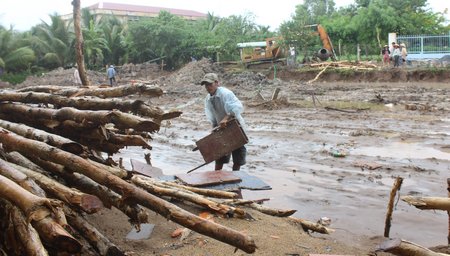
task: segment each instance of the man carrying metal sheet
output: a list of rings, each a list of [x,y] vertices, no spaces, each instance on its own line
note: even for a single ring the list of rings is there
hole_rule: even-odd
[[[208,120],[212,125],[214,127],[218,127],[222,128],[226,127],[228,121],[235,118],[243,128],[245,124],[244,120],[241,115],[243,111],[243,106],[241,102],[232,91],[226,88],[219,86],[218,76],[214,73],[207,73],[200,82],[205,88],[208,93],[205,99],[205,113]],[[243,146],[231,152],[233,159],[233,171],[238,171],[242,165],[246,164],[246,156],[247,152],[245,146]],[[230,155],[227,155],[215,161],[215,170],[222,170],[224,164],[230,162]]]

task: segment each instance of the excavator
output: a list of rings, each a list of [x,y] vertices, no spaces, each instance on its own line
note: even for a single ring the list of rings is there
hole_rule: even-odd
[[[266,63],[271,63],[284,62],[287,56],[287,52],[284,48],[280,46],[281,37],[274,37],[270,38],[266,38],[266,40],[262,42],[252,42],[240,43],[237,45],[240,50],[241,61],[248,67],[251,65],[256,65]]]
[[[314,27],[318,28],[316,33],[320,36],[319,37],[322,42],[322,48],[314,55],[322,61],[326,61],[330,58],[334,61],[336,61],[336,55],[330,38],[324,27],[323,27],[319,24],[315,24],[313,25],[309,25],[306,27]]]
[[[247,68],[251,65],[257,65],[265,63],[280,63],[285,64],[288,53],[287,49],[281,46],[280,42],[282,39],[282,37],[273,37],[269,38],[266,38],[266,40],[261,42],[254,42],[240,43],[237,45],[240,51],[241,60]],[[305,26],[308,27],[315,27],[318,29],[313,33],[317,34],[322,42],[322,47],[312,58],[316,57],[322,61],[327,61],[330,57],[334,62],[336,59],[336,55],[331,41],[324,27],[319,24]]]

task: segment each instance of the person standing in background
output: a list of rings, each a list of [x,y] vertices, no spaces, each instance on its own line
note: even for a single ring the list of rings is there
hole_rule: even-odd
[[[388,47],[388,45],[385,45],[383,49],[381,51],[381,55],[383,62],[383,66],[389,66],[390,64],[390,51]]]
[[[77,66],[75,66],[74,69],[73,77],[74,81],[75,84],[78,85],[82,85],[82,83],[79,73]]]
[[[401,65],[406,65],[406,59],[408,54],[407,53],[406,45],[403,43],[401,43],[400,46],[402,61],[401,59],[402,63]]]
[[[115,79],[116,73],[115,69],[113,65],[110,65],[108,69],[107,70],[107,76],[109,80],[110,85],[113,86],[113,81],[115,84],[116,80]]]
[[[400,62],[401,52],[399,48],[399,45],[397,44],[395,44],[393,53],[394,61],[394,67],[398,67],[400,66]]]

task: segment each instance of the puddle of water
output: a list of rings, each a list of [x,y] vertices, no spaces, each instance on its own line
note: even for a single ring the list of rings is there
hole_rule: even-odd
[[[442,160],[450,160],[450,153],[449,153],[416,143],[408,143],[394,142],[387,145],[383,145],[382,147],[364,147],[353,149],[351,153],[353,155],[359,155],[377,157],[381,157],[403,159],[427,159],[434,158]]]

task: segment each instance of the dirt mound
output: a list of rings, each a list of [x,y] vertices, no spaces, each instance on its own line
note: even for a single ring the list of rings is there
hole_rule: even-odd
[[[59,68],[49,72],[38,75],[29,76],[25,81],[20,84],[16,85],[15,88],[20,88],[39,85],[48,85],[69,86],[76,85],[74,82],[74,68],[68,69]],[[100,72],[88,70],[87,74],[92,84],[101,84],[106,83],[106,75]]]
[[[248,88],[252,88],[254,89],[258,87],[272,85],[275,83],[281,83],[280,79],[275,81],[273,80],[269,80],[264,74],[260,73],[255,73],[251,71],[245,71],[241,73],[224,74],[224,81],[221,83],[226,86],[238,86]]]
[[[200,81],[206,73],[218,73],[220,84],[226,87],[242,87],[248,89],[257,89],[262,86],[268,86],[279,85],[283,83],[281,80],[276,79],[274,80],[268,79],[266,75],[250,71],[228,72],[225,69],[221,64],[211,62],[211,60],[203,58],[202,60],[188,63],[182,68],[169,76],[164,82],[165,86],[180,88],[188,87],[189,88],[193,86],[195,90],[198,90],[198,86]]]
[[[216,73],[220,76],[224,71],[220,65],[213,63],[209,59],[203,58],[201,60],[189,63],[176,72],[172,74],[166,79],[165,84],[168,86],[184,87],[188,87],[195,86],[198,90],[198,86],[200,81],[206,73],[212,73],[210,72]]]
[[[135,79],[138,80],[154,80],[164,75],[165,72],[161,70],[160,66],[155,63],[148,63],[136,64],[128,63],[116,68],[118,75],[121,80],[125,80],[127,81]]]
[[[417,82],[421,81],[434,82],[450,82],[450,70],[442,69],[437,70],[417,69],[390,69],[376,70],[368,70],[364,71],[358,70],[350,70],[328,69],[320,75],[316,82],[333,82],[337,81],[356,82]],[[293,80],[306,82],[314,79],[321,70],[319,69],[301,71],[303,70],[280,69],[278,72],[277,76],[284,80]],[[268,76],[273,78],[273,73]]]

